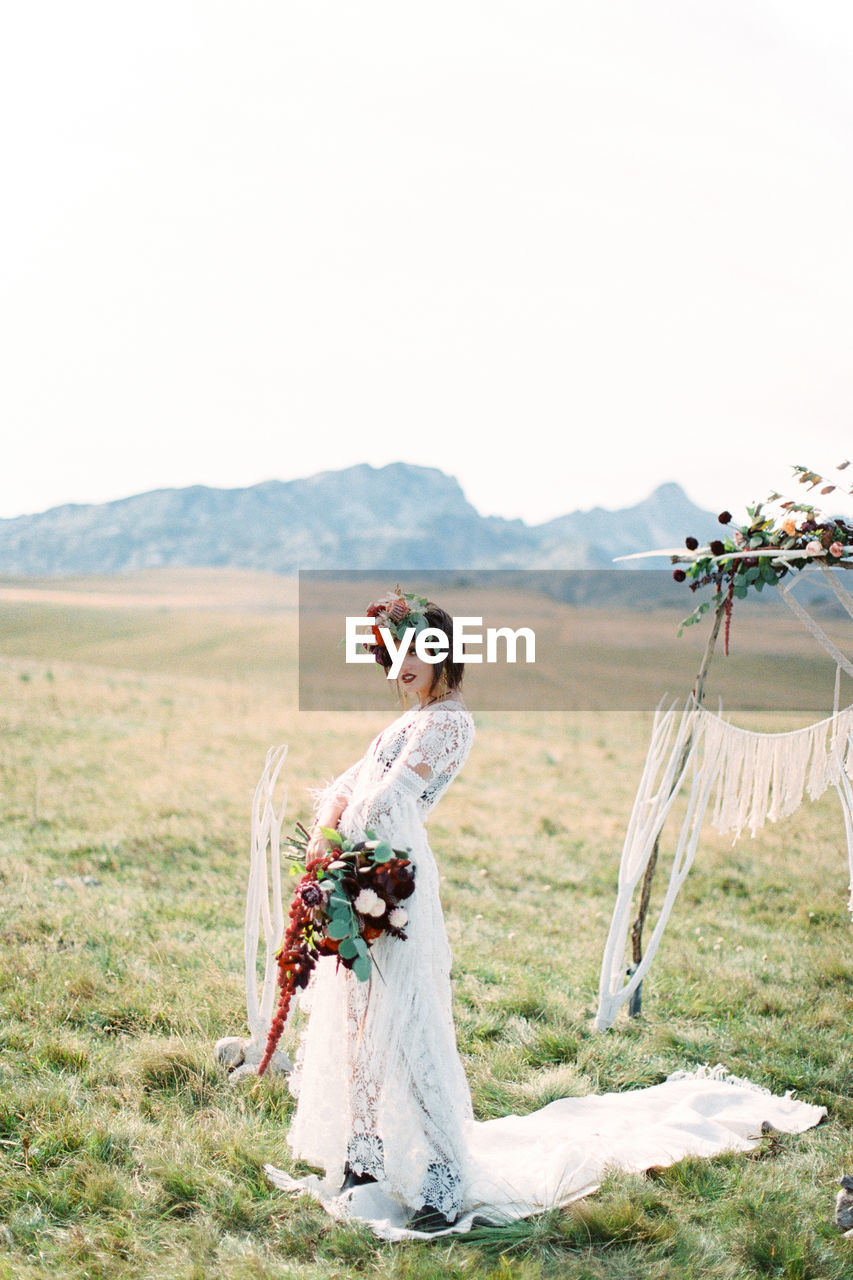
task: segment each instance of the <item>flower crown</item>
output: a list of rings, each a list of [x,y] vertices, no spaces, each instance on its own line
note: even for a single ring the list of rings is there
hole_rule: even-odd
[[[426,598],[412,593],[403,592],[398,585],[383,597],[367,606],[365,615],[373,620],[374,645],[367,643],[362,646],[363,651],[372,652],[376,661],[381,664],[387,649],[379,628],[383,626],[389,630],[397,642],[401,641],[407,629],[414,627],[415,636],[429,627],[426,611],[429,602]]]

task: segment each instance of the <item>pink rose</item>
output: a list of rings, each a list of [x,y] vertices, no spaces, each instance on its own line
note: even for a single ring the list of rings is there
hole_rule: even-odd
[[[813,539],[806,545],[805,549],[806,553],[813,555],[821,553],[823,550],[822,544],[819,540]]]
[[[834,557],[839,558],[843,555],[844,547],[840,542],[836,541],[829,546],[829,553]]]

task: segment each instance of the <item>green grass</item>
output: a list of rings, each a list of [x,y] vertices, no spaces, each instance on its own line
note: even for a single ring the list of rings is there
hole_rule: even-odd
[[[449,1242],[382,1244],[364,1228],[336,1224],[308,1200],[293,1201],[265,1182],[264,1161],[291,1167],[284,1138],[293,1104],[283,1082],[269,1078],[231,1086],[212,1059],[215,1039],[245,1031],[242,940],[251,796],[269,744],[288,740],[289,819],[308,818],[307,788],[348,764],[393,712],[381,702],[375,714],[300,714],[293,709],[294,621],[289,611],[163,608],[155,593],[149,606],[20,604],[6,611],[0,650],[0,1012],[0,1279],[126,1277],[153,1280],[368,1277],[603,1277],[780,1277],[840,1280],[853,1272],[850,1242],[841,1239],[831,1220],[837,1178],[852,1167],[853,979],[842,823],[833,795],[734,847],[708,832],[646,985],[643,1017],[600,1036],[591,1030],[600,957],[613,900],[619,853],[650,727],[650,715],[481,714],[472,758],[430,821],[451,941],[459,1044],[480,1118],[533,1109],[559,1096],[654,1084],[674,1069],[719,1061],[777,1092],[790,1088],[830,1109],[828,1122],[802,1136],[784,1136],[751,1154],[683,1162],[645,1176],[609,1173],[599,1193],[565,1210]],[[764,723],[789,727],[780,712]]]

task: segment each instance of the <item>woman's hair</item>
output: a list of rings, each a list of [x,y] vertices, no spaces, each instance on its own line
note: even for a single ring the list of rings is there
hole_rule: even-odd
[[[430,692],[434,690],[444,674],[447,691],[461,688],[464,674],[464,663],[453,661],[454,620],[451,615],[433,602],[429,602],[423,612],[430,628],[442,631],[449,641],[449,652],[434,666]],[[378,660],[387,673],[393,659],[384,645],[379,649]]]

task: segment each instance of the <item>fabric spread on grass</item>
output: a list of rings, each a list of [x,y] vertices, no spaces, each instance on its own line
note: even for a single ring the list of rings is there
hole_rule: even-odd
[[[333,1218],[365,1221],[378,1237],[393,1241],[467,1232],[486,1221],[497,1225],[562,1206],[596,1191],[606,1170],[619,1169],[634,1173],[674,1164],[686,1157],[711,1157],[726,1151],[748,1151],[760,1143],[763,1124],[786,1133],[800,1133],[818,1124],[826,1114],[826,1108],[795,1100],[789,1092],[779,1097],[747,1080],[735,1078],[720,1066],[675,1073],[662,1084],[638,1090],[557,1100],[533,1113],[472,1124],[465,1136],[467,1153],[463,1214],[443,1232],[426,1234],[407,1228],[411,1211],[386,1195],[381,1184],[367,1184],[342,1193],[315,1175],[297,1179],[270,1164],[263,1166],[271,1183],[289,1192],[314,1196]]]

